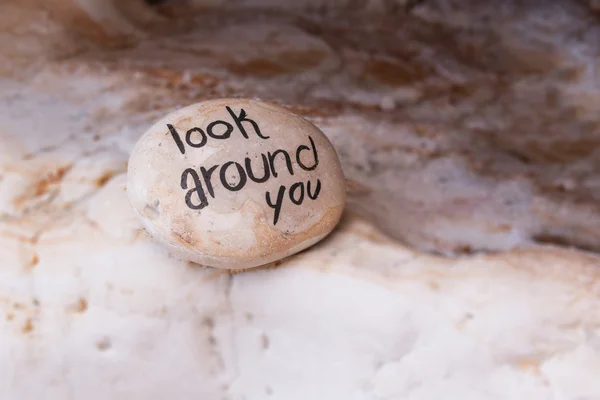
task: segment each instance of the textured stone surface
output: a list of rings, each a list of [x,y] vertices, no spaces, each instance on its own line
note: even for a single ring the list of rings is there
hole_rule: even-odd
[[[32,114],[24,125],[15,119],[16,110],[44,108],[49,102],[69,118],[59,123],[65,129],[44,139],[55,142],[71,132],[92,132],[103,140],[87,147],[119,142],[119,151],[129,152],[132,138],[172,109],[206,99],[224,97],[258,97],[284,105],[316,122],[335,145],[347,176],[356,183],[349,209],[362,213],[389,234],[416,248],[447,254],[515,248],[541,242],[561,243],[597,250],[600,237],[598,163],[597,79],[598,27],[594,16],[584,5],[564,0],[545,4],[508,2],[494,10],[478,1],[451,6],[449,2],[421,2],[406,12],[402,6],[394,12],[378,12],[376,6],[367,17],[350,13],[339,19],[335,15],[355,7],[327,6],[324,15],[298,11],[301,4],[312,10],[319,3],[301,2],[288,12],[279,8],[269,12],[222,9],[216,5],[180,2],[153,8],[143,6],[143,2],[120,3],[86,1],[94,7],[65,2],[52,8],[29,1],[22,3],[6,2],[1,5],[5,28],[0,36],[5,69],[11,76],[29,80],[25,88],[36,93],[26,105],[12,94],[24,90],[4,84],[5,130],[22,131],[55,119],[58,115]],[[35,27],[24,24],[18,29],[8,23],[16,18],[36,20]],[[81,150],[85,134],[68,140]]]
[[[335,150],[325,135],[309,121],[273,104],[246,99],[219,99],[186,106],[164,117],[153,125],[136,143],[129,158],[127,191],[131,202],[142,223],[155,239],[184,260],[209,266],[230,269],[245,269],[274,262],[310,247],[331,232],[342,216],[346,197],[346,182]]]
[[[236,399],[442,399],[594,399],[600,397],[600,261],[594,253],[600,246],[598,158],[598,21],[586,2],[555,1],[457,2],[296,1],[287,11],[278,3],[258,15],[234,6],[240,2],[175,2],[150,8],[141,1],[25,0],[0,2],[0,344],[0,392],[14,399],[150,399],[177,398]],[[350,184],[348,216],[329,238],[273,268],[231,274],[186,264],[170,257],[146,235],[129,206],[125,190],[126,161],[137,138],[158,119],[178,107],[211,98],[256,96],[273,101],[316,122],[334,144]],[[462,256],[441,258],[423,251]]]

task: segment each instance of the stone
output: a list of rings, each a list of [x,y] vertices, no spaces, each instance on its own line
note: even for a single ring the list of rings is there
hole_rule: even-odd
[[[147,231],[177,257],[207,266],[229,269],[244,269],[271,263],[310,247],[329,234],[340,220],[346,200],[345,178],[334,147],[323,133],[311,122],[281,107],[264,102],[247,99],[219,99],[194,104],[168,114],[144,133],[133,148],[128,165],[127,191],[132,205]]]

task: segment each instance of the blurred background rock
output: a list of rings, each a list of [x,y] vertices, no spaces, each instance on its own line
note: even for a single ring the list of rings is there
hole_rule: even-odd
[[[0,4],[0,54],[3,79],[30,90],[49,91],[58,99],[52,106],[72,111],[72,104],[79,104],[78,118],[69,118],[73,132],[93,128],[104,140],[138,136],[152,120],[174,108],[207,98],[252,96],[283,104],[317,122],[336,145],[352,185],[352,209],[370,218],[387,233],[419,249],[446,254],[508,249],[543,242],[597,250],[600,245],[599,195],[600,190],[598,42],[600,33],[594,2],[560,1],[491,2],[469,1],[293,1],[105,1],[27,0]],[[36,106],[28,95],[23,101],[38,111],[27,117],[27,123],[46,125],[46,145],[63,139],[44,123],[43,98]],[[24,130],[9,115],[24,106],[5,90],[1,99],[5,129]],[[12,204],[15,213],[24,207]],[[83,140],[79,134],[68,141]]]

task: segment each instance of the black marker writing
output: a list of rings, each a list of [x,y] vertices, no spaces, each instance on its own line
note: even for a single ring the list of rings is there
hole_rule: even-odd
[[[215,198],[214,191],[211,179],[212,173],[217,169],[219,165],[214,165],[207,170],[203,167],[200,167],[201,173],[202,175],[208,191],[211,197]]]
[[[182,189],[188,189],[188,176],[191,175],[194,183],[194,187],[187,191],[185,197],[185,201],[188,207],[195,210],[201,209],[207,206],[208,202],[203,189],[198,175],[196,171],[192,168],[188,168],[182,173],[181,182],[180,184]],[[196,193],[199,202],[195,203],[192,200],[192,196]]]
[[[316,186],[315,191],[314,193],[311,193],[311,182],[310,180],[307,184],[307,193],[308,197],[312,200],[316,200],[320,192],[321,188],[321,182],[318,178]]]
[[[244,109],[241,109],[239,116],[236,116],[235,114],[229,106],[226,106],[226,109],[230,115],[233,119],[237,126],[240,131],[245,138],[248,139],[248,135],[244,127],[243,122],[249,122],[254,129],[256,134],[263,139],[267,139],[271,136],[263,136],[257,123],[251,119],[247,118],[247,115]]]
[[[265,154],[261,154],[263,165],[263,175],[260,179],[255,176],[251,166],[251,159],[248,157],[245,158],[245,165],[248,177],[253,181],[257,183],[264,183],[269,179],[270,175],[270,165],[266,155]]]
[[[182,171],[180,185],[185,192],[185,203],[191,210],[201,210],[209,205],[209,198],[216,199],[213,177],[226,190],[232,192],[240,191],[249,183],[263,184],[283,174],[295,175],[294,165],[305,171],[313,171],[319,164],[319,157],[317,147],[312,137],[308,136],[309,145],[301,144],[292,152],[282,149],[260,153],[254,157],[245,157],[243,161],[231,160],[208,167],[200,166],[198,171],[193,168],[188,168]],[[237,115],[228,105],[226,109],[234,123],[221,120],[210,122],[204,130],[198,127],[194,127],[186,131],[184,142],[176,128],[172,124],[167,124],[169,132],[181,154],[185,154],[186,146],[197,149],[206,146],[209,139],[224,140],[230,138],[236,127],[244,138],[248,139],[251,128],[260,139],[269,139],[271,136],[265,136],[255,121],[249,117],[243,108]],[[286,196],[292,204],[297,206],[302,205],[306,198],[316,201],[322,189],[321,182],[318,178],[314,184],[312,180],[295,182],[288,188],[283,185],[279,186],[277,193],[265,192],[265,202],[273,211],[273,225],[278,224]]]
[[[306,167],[301,160],[300,153],[304,150],[310,150],[310,148],[304,145],[299,146],[296,151],[296,160],[299,166],[303,169],[307,171],[313,170],[317,167],[319,163],[318,156],[315,144],[312,138],[309,136],[309,140],[312,147],[314,159],[314,164],[310,167]]]
[[[199,128],[195,127],[196,128],[189,129],[186,133],[186,143],[190,146],[196,148],[200,148],[204,146],[207,142],[207,138],[205,132]],[[192,135],[196,136],[200,136],[200,141],[196,142],[192,141],[193,137]],[[172,127],[171,133],[178,135],[174,128]],[[185,150],[183,150],[182,153],[183,154]],[[178,142],[181,143],[181,141]]]
[[[298,205],[302,204],[302,203],[304,199],[304,186],[303,182],[297,182],[290,187],[289,196],[290,200],[295,204]],[[300,190],[300,194],[296,196],[295,194]]]
[[[247,179],[246,174],[243,167],[237,162],[230,161],[222,165],[220,172],[220,179],[222,186],[231,191],[238,191],[242,189],[246,183]],[[231,165],[235,165],[239,176],[239,180],[237,184],[232,185],[227,181],[226,176],[227,170]]]
[[[178,133],[174,127],[170,124],[166,124],[178,148],[182,154],[185,154],[185,148],[183,143]]]
[[[290,186],[288,193],[289,200],[295,205],[301,205],[305,199],[305,188],[309,198],[312,200],[317,200],[321,187],[321,183],[319,179],[317,180],[315,193],[311,193],[311,181],[307,181],[306,186],[304,182],[297,182]],[[286,187],[281,185],[278,191],[275,203],[273,203],[270,192],[267,191],[265,195],[267,205],[273,209],[274,211],[273,225],[276,225],[279,219],[280,213],[283,203]]]
[[[287,168],[290,174],[292,175],[294,174],[290,156],[288,152],[282,149],[279,149],[272,153],[268,152],[268,157],[271,168],[271,172],[274,178],[278,176],[277,172],[275,168],[275,160],[277,156],[278,155],[282,154]]]
[[[196,148],[200,148],[207,144],[208,140],[207,135],[213,139],[222,140],[229,139],[234,129],[232,124],[223,120],[217,120],[210,123],[206,128],[206,134],[200,127],[193,127],[186,132],[185,139],[187,145]],[[256,122],[248,117],[245,110],[241,109],[240,114],[236,115],[230,107],[226,105],[226,109],[232,118],[234,123],[244,138],[249,139],[244,123],[251,125],[256,135],[262,139],[269,139],[271,136],[264,136]],[[181,154],[185,154],[185,146],[177,129],[172,124],[167,124],[170,133]],[[199,135],[199,140],[194,138]]]
[[[212,122],[208,125],[207,130],[208,135],[212,138],[217,139],[228,139],[230,136],[233,130],[233,126],[232,125],[225,121],[218,120],[213,122]],[[217,125],[221,125],[226,127],[224,132],[220,134],[216,134],[214,131],[216,126],[219,126]]]
[[[277,198],[275,204],[273,204],[271,199],[270,192],[266,191],[265,196],[266,202],[268,206],[274,209],[274,215],[273,224],[276,225],[278,221],[285,192],[286,187],[282,185],[282,187],[281,185],[277,194]]]

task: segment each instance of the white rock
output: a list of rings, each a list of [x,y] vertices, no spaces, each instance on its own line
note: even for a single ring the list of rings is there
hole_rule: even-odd
[[[195,104],[169,114],[151,127],[137,142],[129,160],[127,189],[132,206],[151,235],[178,257],[208,266],[230,269],[249,268],[273,262],[305,249],[319,241],[332,231],[341,217],[346,200],[345,179],[335,150],[325,135],[312,123],[278,106],[247,99],[220,99]]]

